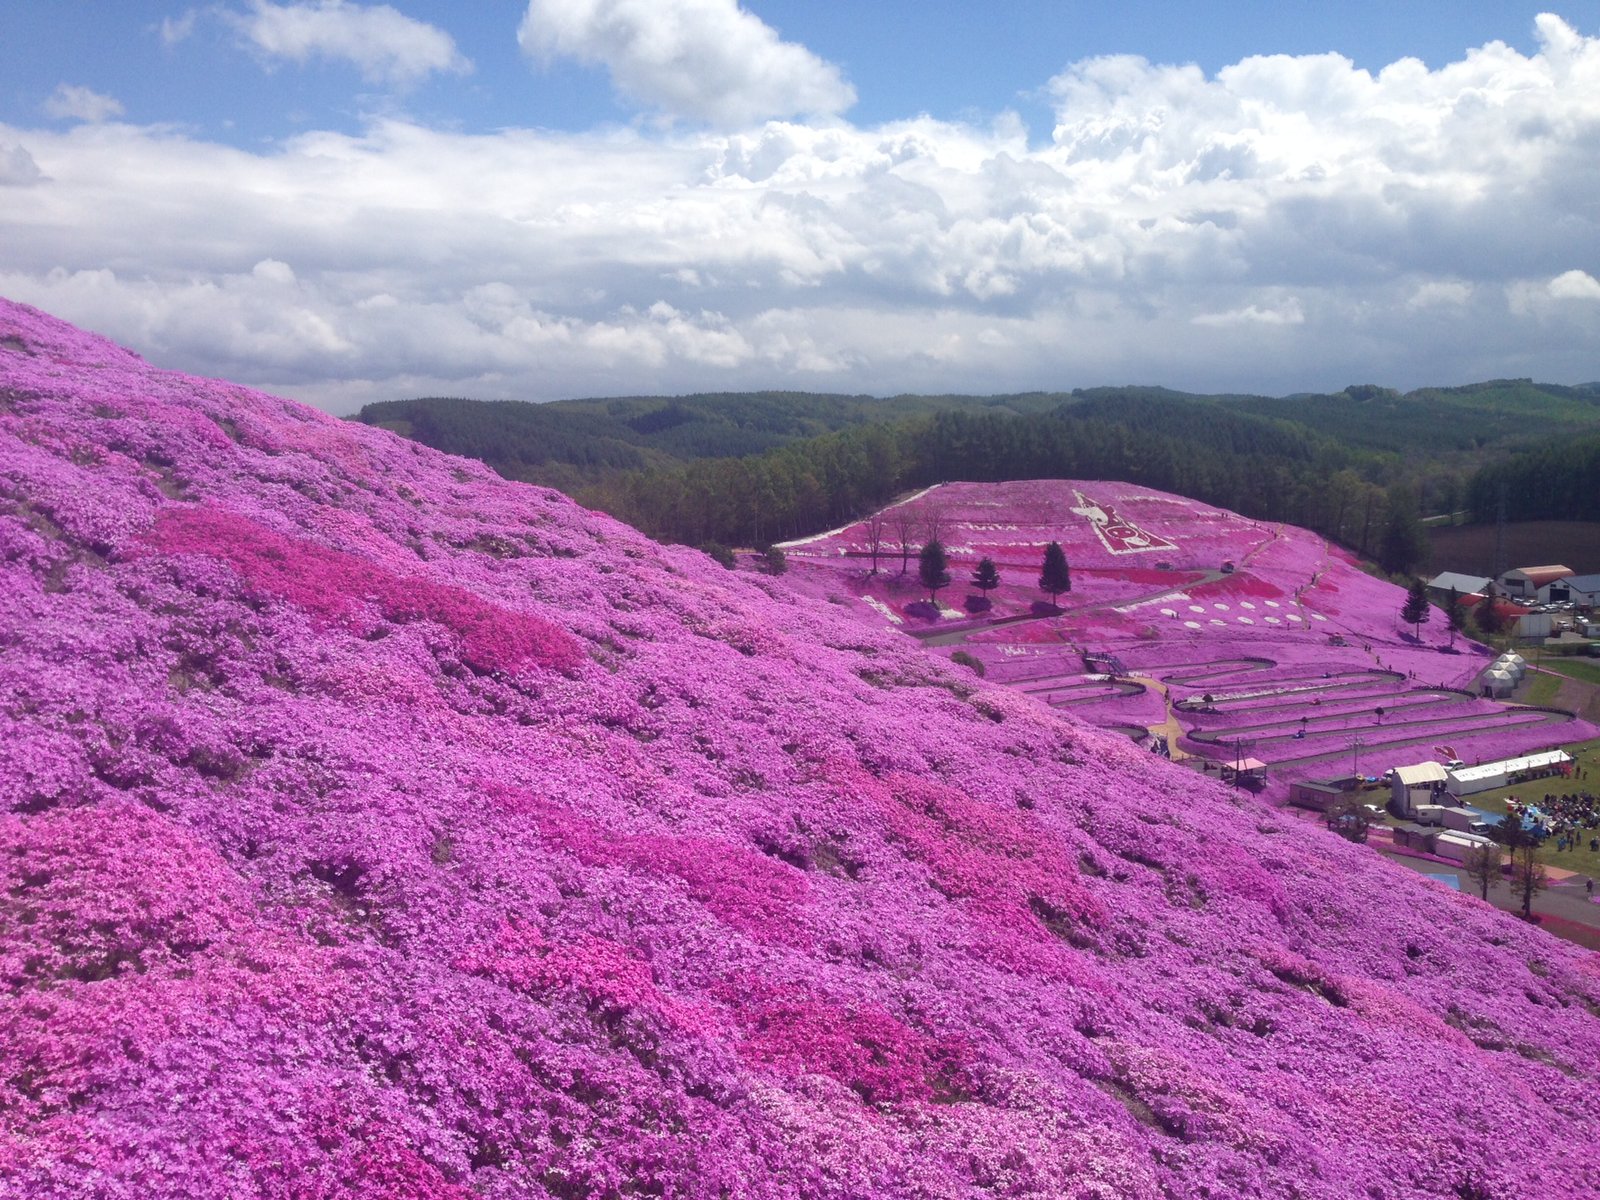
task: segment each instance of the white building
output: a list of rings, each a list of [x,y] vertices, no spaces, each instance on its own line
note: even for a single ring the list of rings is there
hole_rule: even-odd
[[[1490,577],[1477,576],[1454,572],[1443,572],[1428,583],[1427,588],[1433,599],[1442,604],[1453,588],[1463,601],[1472,596],[1480,596],[1493,581]]]
[[[1434,803],[1436,794],[1446,783],[1447,775],[1445,767],[1437,762],[1430,761],[1422,763],[1394,768],[1391,783],[1393,811],[1399,816],[1415,819],[1417,806]]]

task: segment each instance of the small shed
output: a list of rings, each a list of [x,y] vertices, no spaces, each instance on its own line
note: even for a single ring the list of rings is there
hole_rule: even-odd
[[[1340,781],[1303,780],[1290,783],[1289,803],[1294,806],[1320,812],[1327,812],[1329,808],[1347,794],[1347,790]]]
[[[1429,761],[1416,764],[1394,768],[1391,785],[1392,794],[1391,807],[1398,815],[1408,818],[1414,817],[1416,805],[1432,803],[1438,791],[1442,790],[1446,780],[1446,770],[1439,762]]]
[[[1402,824],[1394,827],[1393,836],[1395,845],[1430,854],[1434,853],[1436,839],[1441,834],[1438,829],[1411,824]]]

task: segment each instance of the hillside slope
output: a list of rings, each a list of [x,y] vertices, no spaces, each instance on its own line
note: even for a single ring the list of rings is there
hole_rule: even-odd
[[[171,374],[19,305],[0,308],[0,1195],[32,1197],[1166,1197],[1579,1197],[1600,1193],[1600,960],[1306,829],[1015,694],[973,683],[906,640],[647,539],[554,493],[498,480],[485,467],[229,385]]]

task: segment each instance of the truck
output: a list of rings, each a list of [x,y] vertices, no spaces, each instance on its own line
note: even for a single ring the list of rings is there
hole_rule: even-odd
[[[1485,837],[1489,835],[1490,825],[1483,820],[1480,814],[1472,809],[1460,806],[1440,806],[1439,823],[1449,830]]]
[[[1418,804],[1413,807],[1414,818],[1419,824],[1437,826],[1444,824],[1442,815],[1446,806],[1434,804]]]

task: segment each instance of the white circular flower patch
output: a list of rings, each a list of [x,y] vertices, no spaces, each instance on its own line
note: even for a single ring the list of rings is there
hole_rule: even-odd
[[[1191,620],[1186,620],[1184,623],[1187,628],[1198,630],[1202,628],[1202,626],[1199,622]]]
[[[1253,618],[1246,616],[1241,616],[1237,618],[1239,623],[1253,626],[1254,622]]]

